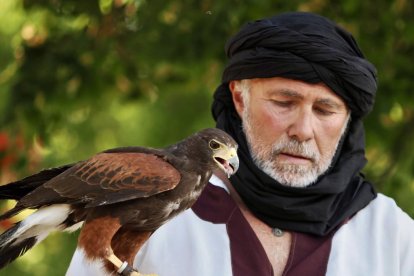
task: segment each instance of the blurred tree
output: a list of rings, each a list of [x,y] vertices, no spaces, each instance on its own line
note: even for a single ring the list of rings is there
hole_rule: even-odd
[[[0,178],[2,184],[40,169],[78,160],[104,149],[124,145],[162,146],[182,138],[197,129],[215,125],[209,115],[213,91],[219,83],[225,57],[223,49],[225,41],[246,21],[292,10],[313,11],[329,17],[338,22],[354,34],[366,55],[379,69],[379,88],[375,110],[367,119],[367,155],[369,162],[365,172],[381,191],[395,198],[402,208],[414,217],[414,143],[414,98],[410,95],[413,86],[411,58],[414,54],[414,2],[404,0],[387,0],[367,1],[352,0],[336,1],[329,0],[255,1],[172,0],[168,1],[116,0],[83,1],[78,0],[1,0],[0,5]],[[0,275],[63,275],[75,247],[76,235],[55,235],[0,273]],[[11,202],[6,202],[0,209],[10,207]]]

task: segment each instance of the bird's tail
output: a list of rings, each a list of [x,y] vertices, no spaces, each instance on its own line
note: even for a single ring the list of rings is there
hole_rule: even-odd
[[[15,207],[11,209],[4,213],[5,214],[0,215],[0,221],[11,218],[12,217],[16,215],[25,209],[25,207],[21,206],[15,206]]]
[[[54,177],[60,174],[68,169],[74,165],[72,164],[62,166],[60,167],[47,169],[40,171],[40,172],[17,181],[4,185],[0,185],[0,199],[10,199],[19,200],[23,197]]]
[[[0,237],[0,269],[10,263],[23,254],[37,243],[36,237],[31,237],[21,240],[16,243],[13,241],[17,241],[16,234],[20,226],[21,226],[19,222],[11,228],[4,232]]]
[[[68,225],[68,219],[72,211],[70,205],[66,204],[57,204],[41,208],[23,220],[17,223],[12,227],[0,235],[0,269],[10,263],[47,237],[52,231],[74,231],[82,225],[79,223],[75,225]]]

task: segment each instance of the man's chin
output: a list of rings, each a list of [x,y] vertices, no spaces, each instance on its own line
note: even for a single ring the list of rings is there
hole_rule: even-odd
[[[302,188],[312,185],[317,180],[318,174],[314,168],[313,164],[294,164],[280,161],[274,158],[272,161],[267,161],[263,162],[262,160],[270,160],[264,158],[258,159],[257,157],[254,161],[259,168],[268,175],[279,183],[284,186]]]
[[[277,180],[281,185],[290,187],[303,188],[307,187],[315,183],[316,179],[317,178],[311,177],[306,178],[302,177],[298,178],[299,177],[287,177],[283,178],[279,179],[281,180]]]
[[[297,165],[287,164],[278,164],[276,168],[273,169],[265,168],[262,169],[263,171],[282,185],[292,187],[297,187],[301,188],[309,186],[313,184],[318,179],[318,174],[311,169],[310,166]]]

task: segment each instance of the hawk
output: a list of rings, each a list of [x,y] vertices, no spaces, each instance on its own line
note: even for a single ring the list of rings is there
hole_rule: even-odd
[[[173,145],[160,149],[140,147],[124,147],[107,150],[97,154],[84,161],[55,168],[47,169],[18,181],[0,187],[0,199],[13,199],[18,201],[15,207],[0,216],[0,220],[10,218],[26,208],[38,210],[0,235],[0,269],[11,262],[41,241],[52,231],[74,231],[82,227],[77,244],[89,261],[103,261],[108,274],[116,272],[122,275],[140,275],[131,266],[136,253],[155,230],[170,219],[191,206],[199,196],[213,173],[226,174],[229,178],[238,168],[237,144],[229,135],[219,129],[209,128],[196,133]]]

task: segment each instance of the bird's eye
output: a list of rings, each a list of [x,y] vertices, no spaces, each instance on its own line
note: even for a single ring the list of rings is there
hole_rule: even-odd
[[[211,140],[209,143],[210,148],[214,150],[218,149],[220,148],[220,144],[216,141],[215,140]]]

